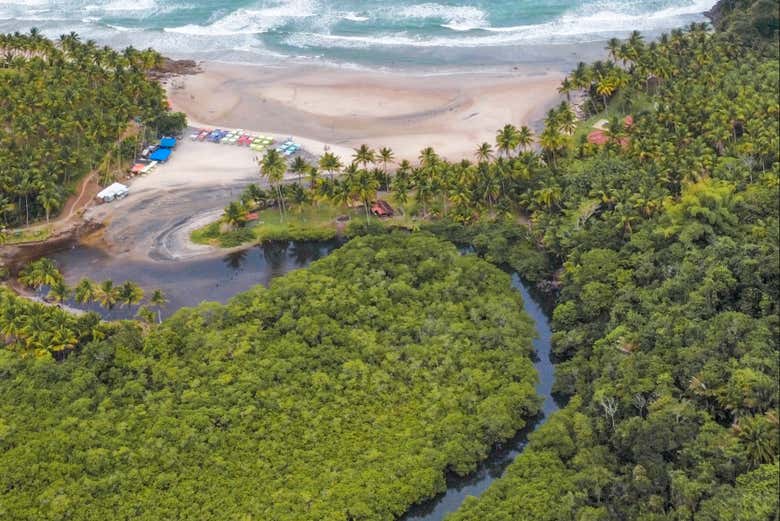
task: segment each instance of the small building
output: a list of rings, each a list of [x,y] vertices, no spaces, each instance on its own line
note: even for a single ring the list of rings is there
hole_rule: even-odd
[[[371,213],[378,217],[391,217],[394,215],[394,211],[392,207],[385,201],[380,199],[373,203],[371,207]]]
[[[115,182],[101,191],[97,194],[97,198],[104,202],[110,202],[116,199],[121,199],[128,195],[129,191],[128,187],[120,183]]]

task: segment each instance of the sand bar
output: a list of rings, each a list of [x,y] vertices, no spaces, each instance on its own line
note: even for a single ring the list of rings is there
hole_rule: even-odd
[[[477,145],[484,141],[493,142],[496,130],[506,123],[536,125],[548,109],[561,100],[556,89],[565,74],[553,69],[459,72],[423,75],[410,73],[367,71],[295,66],[280,68],[205,62],[201,74],[177,78],[169,84],[169,96],[175,109],[187,113],[191,120],[214,126],[265,130],[278,134],[295,136],[350,149],[365,143],[375,147],[386,146],[393,148],[398,158],[415,159],[422,148],[432,145],[441,155],[453,160],[472,156]]]

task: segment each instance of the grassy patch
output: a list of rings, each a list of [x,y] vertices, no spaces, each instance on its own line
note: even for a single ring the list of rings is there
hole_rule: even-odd
[[[324,204],[318,206],[304,206],[292,208],[282,218],[277,208],[271,208],[258,212],[258,220],[247,223],[244,227],[226,232],[220,232],[220,221],[214,222],[192,232],[191,237],[192,241],[199,244],[207,244],[223,247],[232,247],[248,243],[276,240],[325,240],[335,238],[338,232],[338,216],[347,215],[352,219],[362,218],[364,214],[356,209],[349,210]]]
[[[29,242],[42,241],[48,239],[51,235],[53,230],[53,226],[44,226],[31,229],[25,229],[9,231],[6,234],[4,244],[16,244]]]

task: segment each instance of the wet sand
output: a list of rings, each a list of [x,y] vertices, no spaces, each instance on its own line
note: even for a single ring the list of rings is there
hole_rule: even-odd
[[[562,99],[556,89],[565,73],[548,66],[509,68],[505,71],[447,72],[431,74],[350,70],[321,67],[290,66],[282,68],[205,62],[202,73],[170,80],[168,87],[169,97],[175,109],[187,113],[191,120],[209,125],[259,129],[280,134],[298,136],[351,149],[365,143],[375,147],[390,146],[399,158],[415,159],[422,148],[432,146],[442,155],[452,160],[471,157],[478,144],[484,141],[493,142],[497,130],[507,123],[532,125],[541,120],[548,109]]]

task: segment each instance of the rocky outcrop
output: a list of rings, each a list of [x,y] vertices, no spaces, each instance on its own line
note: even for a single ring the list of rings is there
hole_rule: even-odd
[[[720,23],[723,19],[726,14],[733,9],[734,0],[719,0],[710,10],[705,12],[704,15],[709,18],[713,26],[718,27]]]

